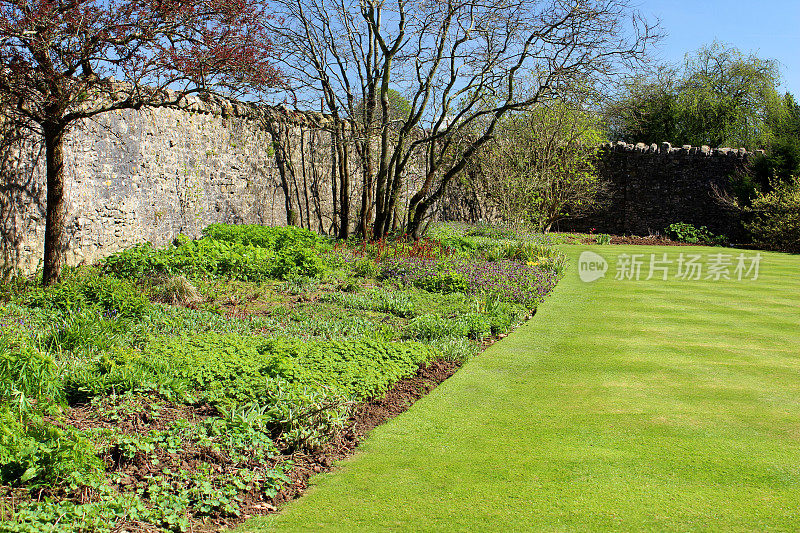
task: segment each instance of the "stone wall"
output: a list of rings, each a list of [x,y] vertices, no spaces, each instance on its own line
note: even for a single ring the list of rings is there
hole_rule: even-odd
[[[575,231],[620,234],[647,235],[664,232],[665,228],[674,222],[684,222],[707,227],[714,233],[725,235],[735,240],[743,236],[738,213],[717,200],[718,193],[730,193],[730,177],[746,170],[748,161],[754,154],[741,149],[698,147],[685,146],[676,148],[665,142],[660,145],[629,144],[621,143],[602,145],[596,164],[597,173],[606,186],[599,196],[598,206],[592,212],[578,218],[558,221],[552,229],[559,231]],[[452,188],[444,201],[442,215],[445,220],[479,221],[500,221],[496,212],[493,208],[489,193],[478,180],[464,179]]]
[[[238,102],[189,100],[181,109],[163,108],[107,113],[73,126],[65,145],[67,220],[66,263],[89,263],[136,243],[148,241],[161,246],[180,234],[198,236],[204,226],[215,222],[284,225],[287,219],[283,191],[267,121],[278,121],[288,129],[289,153],[295,173],[291,187],[296,209],[301,210],[299,224],[327,233],[333,222],[331,139],[327,129],[329,119],[318,113],[299,113],[280,108],[255,108]],[[617,144],[603,147],[597,168],[609,185],[600,210],[579,219],[561,222],[558,229],[637,234],[660,232],[672,222],[687,222],[736,239],[741,227],[735,214],[725,209],[714,198],[715,187],[725,191],[730,176],[744,169],[751,155],[743,150],[637,145]],[[36,271],[43,255],[46,187],[43,147],[35,139],[4,153],[0,186],[0,259],[5,267]],[[457,185],[439,205],[439,216],[448,219],[489,221],[496,217],[490,204],[466,184]],[[413,193],[422,173],[409,177],[401,195],[406,198]],[[361,192],[356,183],[351,192],[351,206],[358,206]]]
[[[666,227],[675,222],[684,222],[707,227],[713,232],[735,239],[740,238],[742,230],[738,214],[718,201],[718,192],[730,192],[730,177],[745,170],[747,163],[753,154],[741,149],[699,147],[685,146],[676,148],[667,143],[648,145],[640,144],[634,145],[621,143],[603,146],[597,164],[598,175],[607,182],[607,189],[601,197],[601,207],[591,214],[577,219],[564,221],[559,224],[559,229],[623,234],[646,235],[663,232]]]
[[[193,99],[187,109],[162,108],[113,112],[76,124],[68,135],[65,147],[67,221],[66,263],[91,262],[138,242],[167,243],[180,233],[196,237],[204,226],[216,222],[281,225],[286,223],[285,206],[270,133],[264,128],[264,120],[282,120],[289,124],[295,140],[292,156],[297,168],[315,167],[302,177],[304,189],[296,192],[301,196],[310,189],[316,193],[324,216],[308,217],[314,230],[326,229],[331,220],[330,159],[330,137],[319,123],[323,115],[293,113],[281,108],[260,108],[218,101],[209,103]],[[39,266],[43,254],[46,184],[43,147],[35,139],[7,153],[0,195],[0,230],[2,234],[2,261],[8,267],[31,271]]]

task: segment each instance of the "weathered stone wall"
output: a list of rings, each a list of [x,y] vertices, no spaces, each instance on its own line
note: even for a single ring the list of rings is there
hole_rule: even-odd
[[[607,182],[607,190],[601,196],[600,208],[587,216],[561,222],[558,227],[563,230],[590,231],[620,234],[646,235],[663,232],[666,227],[675,222],[684,222],[707,227],[716,234],[723,234],[735,239],[741,236],[742,230],[738,214],[718,201],[718,193],[730,192],[730,178],[738,172],[746,171],[747,162],[753,154],[741,149],[698,147],[685,146],[675,149],[667,143],[649,145],[617,143],[605,145],[602,149],[597,164],[598,175]]]
[[[203,102],[194,98],[183,109],[163,108],[108,113],[74,125],[65,144],[67,220],[66,263],[89,263],[136,243],[148,241],[161,246],[181,233],[196,237],[204,226],[216,222],[282,225],[287,221],[283,192],[271,136],[264,121],[278,121],[289,128],[289,153],[295,173],[290,184],[296,208],[300,210],[299,223],[318,231],[329,232],[333,221],[331,137],[325,127],[328,119],[319,113],[298,113],[279,108],[260,108],[224,101]],[[635,145],[620,143],[603,147],[597,168],[609,186],[600,209],[579,219],[561,222],[558,229],[640,234],[660,232],[672,222],[688,222],[734,238],[741,232],[737,215],[716,202],[714,189],[727,190],[730,176],[744,169],[751,154],[741,150]],[[2,154],[0,189],[0,261],[8,268],[35,271],[43,255],[46,187],[43,147],[35,139]],[[489,221],[497,217],[489,202],[481,199],[483,193],[457,184],[439,206],[440,218]],[[409,176],[401,194],[405,199],[415,191],[421,176]],[[361,193],[355,178],[350,205],[357,206]]]
[[[198,235],[204,226],[216,222],[281,225],[286,223],[285,204],[270,134],[265,130],[263,120],[283,120],[290,124],[293,138],[300,139],[293,148],[292,158],[298,170],[313,166],[302,179],[305,189],[296,191],[300,197],[309,189],[316,193],[325,217],[309,216],[313,230],[331,224],[330,156],[330,136],[308,117],[325,118],[318,114],[299,114],[280,109],[256,109],[246,106],[193,101],[190,110],[163,108],[107,113],[75,125],[68,135],[65,146],[67,221],[66,263],[90,262],[144,240],[163,245],[179,234]],[[32,141],[13,150],[5,163],[0,198],[0,230],[2,234],[2,261],[8,267],[31,271],[37,268],[43,255],[46,185],[43,146],[38,142]]]
[[[737,239],[743,234],[738,212],[724,206],[717,198],[718,193],[730,192],[730,177],[746,169],[748,161],[754,154],[738,149],[682,146],[674,149],[668,142],[657,145],[610,143],[602,147],[596,163],[597,172],[606,185],[599,197],[598,207],[592,212],[578,218],[562,220],[554,225],[554,230],[623,234],[646,235],[663,232],[666,227],[675,222],[684,222],[707,227],[713,232]],[[491,209],[492,202],[480,183],[463,180],[448,193],[441,216],[446,220],[484,221],[499,221],[497,213]]]

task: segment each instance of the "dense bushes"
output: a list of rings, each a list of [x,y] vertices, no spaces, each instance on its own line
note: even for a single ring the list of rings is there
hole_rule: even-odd
[[[420,365],[427,363],[436,357],[436,352],[424,344],[391,342],[364,339],[356,341],[332,341],[312,344],[305,346],[295,342],[287,347],[287,354],[295,355],[300,364],[309,374],[303,379],[311,383],[328,383],[336,391],[358,401],[379,397],[388,389],[390,385],[407,376],[414,374]]]
[[[36,413],[14,413],[7,407],[0,407],[0,483],[11,485],[26,484],[30,487],[41,487],[65,485],[75,488],[83,487],[90,479],[99,480],[104,466],[96,454],[96,450],[90,440],[73,428],[62,429],[46,421]]]
[[[723,245],[727,243],[727,238],[722,235],[714,235],[705,225],[698,228],[691,224],[685,223],[674,223],[665,229],[665,232],[668,237],[676,241],[692,244],[707,245]]]
[[[241,225],[213,224],[203,229],[203,235],[219,241],[223,241],[255,246],[272,250],[280,250],[288,248],[297,248],[301,247],[323,249],[330,246],[329,239],[305,229],[294,226],[282,227],[274,227],[254,225]]]
[[[149,300],[135,285],[128,281],[102,275],[96,268],[80,269],[67,269],[62,276],[62,280],[46,290],[40,287],[31,290],[23,296],[22,301],[29,306],[50,308],[66,311],[73,311],[80,309],[94,308],[110,315],[128,317],[140,317],[150,306]]]
[[[19,413],[29,410],[32,402],[59,402],[62,398],[61,391],[57,384],[58,372],[54,359],[49,355],[32,346],[14,334],[0,335],[0,405],[6,404]]]
[[[269,279],[286,279],[297,275],[320,277],[325,274],[327,267],[320,253],[329,247],[325,240],[309,231],[294,227],[282,228],[272,228],[255,226],[235,226],[216,224],[206,229],[206,237],[197,240],[177,239],[173,245],[158,250],[149,243],[138,245],[108,257],[102,262],[107,271],[123,278],[136,279],[149,275],[183,275],[196,278],[216,277],[249,281],[263,281]]]
[[[255,337],[211,332],[187,337],[158,338],[141,350],[116,350],[92,361],[82,368],[71,371],[66,379],[66,386],[72,391],[81,391],[89,395],[139,389],[170,389],[176,397],[181,395],[192,401],[204,401],[216,405],[233,406],[256,402],[264,403],[281,383],[303,386],[360,401],[378,395],[396,381],[416,371],[419,366],[436,356],[429,346],[364,339],[341,341],[303,342],[295,339]]]
[[[800,177],[795,177],[785,182],[776,184],[772,192],[765,194],[761,194],[752,202],[752,207],[746,210],[751,219],[744,224],[756,243],[771,249],[796,252],[800,251]]]
[[[0,308],[0,532],[33,532],[58,524],[57,532],[112,531],[130,521],[167,531],[187,531],[194,522],[236,515],[252,497],[268,501],[287,480],[282,462],[300,448],[306,453],[320,449],[349,422],[354,404],[382,396],[392,385],[438,357],[462,361],[477,351],[485,337],[507,332],[549,291],[557,278],[559,254],[521,239],[499,243],[484,236],[468,237],[456,231],[439,239],[331,245],[326,239],[302,229],[214,225],[198,241],[182,237],[161,250],[145,243],[109,257],[101,266],[65,270],[62,282],[42,290],[23,280],[0,290],[5,305]]]
[[[275,254],[269,250],[249,245],[231,243],[205,238],[194,241],[189,241],[161,249],[156,249],[149,243],[138,245],[113,255],[105,259],[103,264],[107,271],[121,277],[135,279],[154,274],[174,275],[181,274],[191,277],[227,277],[233,279],[260,281],[272,277],[276,261]]]

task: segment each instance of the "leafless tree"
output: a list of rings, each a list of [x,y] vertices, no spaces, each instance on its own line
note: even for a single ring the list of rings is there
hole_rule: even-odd
[[[269,0],[275,42],[283,49],[282,68],[299,102],[324,100],[327,109],[337,121],[350,121],[350,135],[338,140],[344,145],[353,144],[360,163],[362,200],[358,226],[364,235],[380,239],[396,225],[417,239],[433,206],[442,197],[452,179],[462,173],[471,157],[494,136],[498,121],[507,113],[527,108],[546,98],[553,98],[576,84],[601,83],[622,68],[640,60],[657,32],[632,8],[630,0]],[[411,105],[399,120],[388,113],[391,89],[397,90]],[[349,175],[340,174],[340,198],[349,197]],[[341,206],[342,228],[348,226],[348,210]],[[414,167],[422,174],[417,183],[408,181]],[[401,192],[412,184],[415,189],[401,199]]]

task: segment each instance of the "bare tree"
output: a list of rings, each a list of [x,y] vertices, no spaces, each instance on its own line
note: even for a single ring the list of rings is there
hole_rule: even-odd
[[[355,145],[362,172],[362,201],[359,225],[365,236],[383,237],[392,229],[394,212],[401,212],[400,227],[417,238],[433,205],[442,197],[449,183],[463,171],[470,158],[493,137],[499,120],[507,113],[528,108],[544,98],[550,98],[578,83],[598,83],[614,74],[620,67],[642,59],[647,45],[656,37],[652,27],[632,9],[629,0],[350,0],[271,0],[272,27],[285,53],[282,65],[299,101],[323,98],[329,112],[339,119],[349,119],[355,124],[350,141]],[[391,90],[396,90],[411,104],[402,117],[393,119],[389,111]],[[400,206],[402,190],[408,187],[413,168],[422,176]]]

